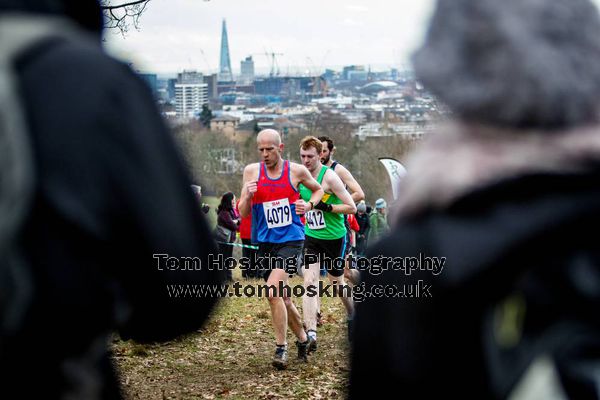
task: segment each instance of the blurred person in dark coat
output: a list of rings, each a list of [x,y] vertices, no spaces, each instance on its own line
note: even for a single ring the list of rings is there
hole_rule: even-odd
[[[546,398],[599,399],[600,331],[600,248],[596,232],[600,222],[600,24],[597,7],[588,0],[439,0],[424,46],[413,57],[417,78],[452,110],[452,120],[429,136],[412,157],[402,189],[401,204],[390,234],[368,251],[368,256],[414,257],[420,262],[379,274],[364,272],[365,290],[388,284],[396,285],[398,297],[368,298],[357,306],[352,363],[350,398],[377,398],[391,394],[404,398]],[[438,257],[436,268],[432,258],[427,264],[424,257]]]
[[[202,201],[203,196],[202,193],[202,187],[198,185],[191,185],[192,190],[200,206],[200,208],[204,214],[207,214],[210,210],[210,206]]]
[[[356,240],[357,242],[357,255],[364,256],[368,243],[368,237],[370,230],[370,215],[366,212],[367,208],[365,203],[362,200],[357,206],[357,210],[356,219],[359,225],[359,229]]]
[[[189,178],[171,137],[160,117],[149,89],[128,67],[108,57],[101,48],[102,13],[95,0],[0,0],[0,25],[17,22],[33,27],[52,18],[55,24],[76,33],[68,37],[51,35],[19,55],[13,66],[20,96],[27,124],[34,174],[31,204],[16,242],[31,279],[31,296],[20,306],[20,323],[1,338],[0,363],[3,391],[24,398],[116,399],[120,393],[108,346],[111,333],[116,331],[124,338],[144,342],[163,341],[200,328],[215,304],[216,298],[178,298],[168,291],[168,284],[219,284],[225,275],[205,268],[189,270],[166,266],[166,257],[197,257],[202,264],[208,263],[208,254],[216,251],[210,232],[191,191]],[[3,33],[0,41],[11,40]]]
[[[231,244],[235,242],[240,223],[240,217],[236,211],[236,196],[231,192],[226,192],[221,198],[220,203],[216,210],[217,214],[217,225],[216,229],[217,235],[217,240],[219,252],[223,257],[223,269],[227,266],[226,260],[232,258],[233,254],[233,247]],[[227,280],[231,282],[233,278],[232,270],[226,267]]]

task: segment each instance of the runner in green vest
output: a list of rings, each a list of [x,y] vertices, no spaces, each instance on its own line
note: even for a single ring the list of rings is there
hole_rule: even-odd
[[[337,285],[337,293],[343,293],[340,298],[347,312],[349,329],[351,327],[354,308],[351,294],[347,288],[342,290],[346,284],[344,280],[344,259],[346,243],[346,230],[343,214],[352,214],[356,212],[356,207],[350,195],[339,176],[329,168],[322,164],[320,158],[322,144],[316,137],[308,136],[301,141],[300,152],[302,163],[322,187],[325,193],[321,201],[305,214],[305,241],[304,246],[305,262],[314,257],[314,261],[305,263],[303,274],[306,291],[303,297],[303,307],[304,321],[308,334],[311,338],[309,352],[316,350],[317,304],[317,297],[308,295],[311,293],[310,286],[317,287],[319,283],[319,273],[321,264],[327,269],[329,279],[333,285]],[[302,200],[310,201],[310,190],[300,185],[299,189]]]

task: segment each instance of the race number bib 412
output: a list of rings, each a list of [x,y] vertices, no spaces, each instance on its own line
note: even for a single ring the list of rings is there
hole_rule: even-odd
[[[287,226],[292,224],[292,213],[288,199],[284,198],[279,200],[264,202],[263,204],[263,208],[268,227],[270,229],[274,228]]]
[[[322,210],[311,210],[305,213],[306,223],[311,230],[317,230],[326,228],[326,224]]]

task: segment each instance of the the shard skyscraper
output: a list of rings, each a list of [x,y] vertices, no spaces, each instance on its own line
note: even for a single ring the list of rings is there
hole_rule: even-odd
[[[222,82],[229,82],[233,81],[233,76],[231,66],[229,50],[227,30],[226,26],[226,22],[224,18],[222,25],[221,49],[220,54],[220,64],[218,80]]]

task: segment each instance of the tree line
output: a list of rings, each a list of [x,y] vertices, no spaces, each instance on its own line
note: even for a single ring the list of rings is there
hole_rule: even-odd
[[[348,168],[355,177],[365,192],[367,203],[373,204],[377,198],[382,197],[392,200],[390,180],[384,167],[378,160],[379,157],[393,157],[403,163],[412,149],[418,144],[418,140],[408,138],[401,135],[385,137],[374,137],[361,140],[351,134],[356,129],[351,125],[334,118],[319,118],[307,132],[283,134],[283,140],[285,145],[283,157],[299,163],[299,144],[302,138],[308,134],[319,136],[326,135],[332,138],[336,146],[334,158]],[[210,131],[197,121],[175,128],[174,133],[194,181],[203,186],[203,193],[219,196],[227,191],[231,191],[239,195],[241,189],[243,166],[260,160],[256,147],[256,131],[237,132],[234,137],[218,132]],[[226,149],[232,150],[235,155],[235,166],[234,171],[227,173],[223,171],[222,159],[220,157]]]

